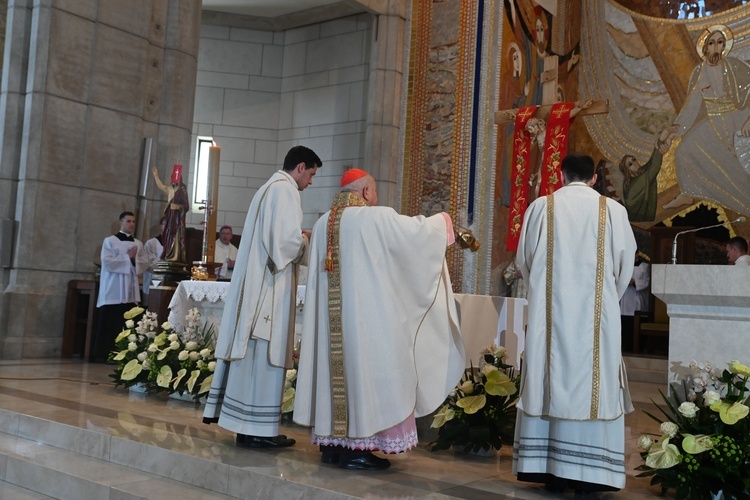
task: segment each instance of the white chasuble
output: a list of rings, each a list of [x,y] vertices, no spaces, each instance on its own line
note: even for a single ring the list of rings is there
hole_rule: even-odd
[[[368,437],[403,422],[413,413],[418,417],[434,411],[458,382],[464,370],[464,351],[458,325],[457,311],[445,260],[445,251],[448,238],[446,221],[442,213],[429,218],[404,216],[387,207],[348,206],[340,215],[337,247],[338,253],[333,271],[327,271],[329,211],[315,224],[312,233],[294,416],[294,420],[302,425],[313,426],[316,436]],[[334,415],[334,400],[344,401],[343,432],[334,433],[334,420],[340,420],[341,415]],[[331,315],[329,286],[340,289],[339,314]],[[331,378],[338,371],[342,372],[340,388]],[[334,345],[333,337],[338,329],[339,346]]]

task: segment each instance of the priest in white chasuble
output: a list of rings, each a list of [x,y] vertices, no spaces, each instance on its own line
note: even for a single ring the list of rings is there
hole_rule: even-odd
[[[464,350],[458,324],[457,312],[445,259],[446,247],[455,240],[450,216],[443,213],[429,217],[400,215],[390,207],[377,207],[376,181],[362,170],[350,169],[342,177],[343,192],[335,196],[331,209],[318,220],[312,232],[294,413],[294,422],[313,427],[313,443],[320,446],[323,461],[349,470],[375,470],[387,468],[391,463],[371,452],[397,453],[406,451],[418,445],[415,418],[435,411],[459,380],[465,368]]]
[[[208,396],[203,419],[205,423],[217,423],[221,427],[237,434],[236,446],[255,448],[281,448],[293,445],[296,441],[279,434],[279,429],[286,368],[292,368],[292,350],[297,284],[297,265],[305,260],[308,238],[301,228],[303,217],[299,192],[308,187],[322,162],[312,150],[303,146],[295,146],[286,154],[283,170],[277,171],[255,194],[249,208],[218,334],[215,356],[219,359]]]
[[[568,487],[581,492],[616,490],[625,487],[624,414],[632,410],[621,352],[620,300],[632,276],[636,245],[625,207],[590,188],[596,180],[593,158],[572,153],[561,162],[564,186],[548,196],[539,198],[529,205],[524,219],[516,260],[528,288],[529,316],[514,444],[513,471],[521,481],[544,482],[549,490],[560,492]]]

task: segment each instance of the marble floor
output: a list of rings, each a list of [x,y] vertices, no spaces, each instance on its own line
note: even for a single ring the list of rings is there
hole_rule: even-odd
[[[18,361],[0,361],[0,495],[1,499],[78,498],[362,498],[558,498],[562,496],[545,492],[542,486],[517,482],[511,472],[511,449],[505,447],[494,458],[468,457],[445,451],[434,453],[425,449],[430,437],[421,436],[420,448],[402,455],[390,456],[392,467],[385,471],[363,473],[346,471],[320,463],[320,453],[310,443],[309,430],[289,422],[281,430],[298,441],[294,447],[276,451],[239,449],[233,445],[234,436],[216,426],[202,424],[202,408],[192,403],[170,399],[162,395],[144,395],[113,387],[110,377],[112,366],[75,360],[29,359]],[[44,463],[52,472],[72,467],[73,454],[70,449],[88,455],[79,474],[84,475],[108,461],[127,466],[127,473],[117,471],[119,491],[129,491],[128,495],[112,493],[114,480],[100,479],[108,489],[84,495],[65,489],[66,480],[60,480],[55,489],[35,488],[32,484],[43,482],[44,478],[28,481],[33,486],[18,487],[18,461]],[[659,495],[658,488],[650,487],[648,479],[636,478],[635,468],[640,462],[635,440],[644,432],[658,432],[658,425],[639,410],[652,408],[650,398],[657,398],[661,384],[631,381],[631,390],[637,411],[626,416],[627,487],[620,492],[593,495],[589,498],[651,498]],[[175,488],[181,480],[193,482],[188,495]],[[88,449],[98,446],[97,436],[105,439],[101,452]],[[138,458],[125,454],[116,460],[117,450],[127,449]],[[54,423],[61,424],[53,431],[45,431]],[[211,477],[223,475],[224,479],[216,483]],[[181,479],[178,467],[190,479]],[[47,442],[44,454],[37,447]],[[167,484],[164,476],[173,478]]]

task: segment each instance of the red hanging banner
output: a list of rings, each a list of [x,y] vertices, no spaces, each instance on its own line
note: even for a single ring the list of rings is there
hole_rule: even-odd
[[[575,104],[571,102],[565,103],[555,103],[552,107],[547,123],[544,152],[541,173],[539,196],[545,196],[551,194],[557,189],[562,187],[561,162],[567,153],[570,122],[570,113]]]
[[[513,163],[511,181],[511,193],[510,208],[506,240],[506,249],[514,252],[517,248],[525,210],[528,205],[528,185],[530,173],[530,160],[531,136],[526,130],[526,124],[536,111],[537,105],[520,109],[515,120],[513,147]]]

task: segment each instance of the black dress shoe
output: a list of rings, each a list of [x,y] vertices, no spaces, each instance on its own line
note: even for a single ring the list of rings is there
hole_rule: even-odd
[[[338,464],[340,460],[340,456],[344,449],[342,446],[334,445],[320,445],[319,448],[322,453],[321,462],[327,464]]]
[[[351,470],[383,470],[388,468],[392,464],[386,459],[380,458],[374,455],[370,452],[342,452],[339,457],[338,467],[341,468]]]
[[[245,435],[238,434],[237,441],[237,446],[249,448],[280,448],[289,447],[295,444],[296,440],[288,438],[284,435],[280,435],[275,437],[269,437]],[[240,436],[244,436],[241,440]]]

